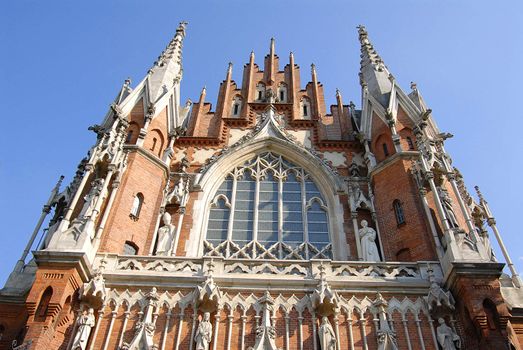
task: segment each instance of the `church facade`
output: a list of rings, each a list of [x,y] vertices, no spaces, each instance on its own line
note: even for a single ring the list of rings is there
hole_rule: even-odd
[[[139,84],[124,83],[101,124],[90,127],[98,139],[81,162],[70,184],[62,188],[62,177],[53,190],[28,243],[0,295],[0,349],[250,350],[436,349],[523,349],[523,285],[503,244],[492,213],[477,187],[477,198],[469,193],[443,144],[452,135],[441,132],[415,83],[405,93],[371,44],[365,27],[357,28],[361,49],[361,107],[344,103],[340,92],[336,91],[336,104],[326,107],[323,87],[312,64],[310,81],[304,85],[292,52],[284,65],[276,54],[274,39],[260,67],[251,53],[240,84],[232,80],[232,63],[228,66],[214,111],[203,88],[198,101],[181,103],[182,48],[187,26],[182,21],[170,43]],[[490,231],[501,246],[504,263],[492,253]]]

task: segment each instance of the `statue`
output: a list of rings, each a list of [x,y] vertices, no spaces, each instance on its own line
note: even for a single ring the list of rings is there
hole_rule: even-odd
[[[322,317],[322,322],[319,328],[318,334],[320,342],[320,346],[321,350],[336,350],[336,337],[333,328],[329,322],[328,317]]]
[[[75,335],[71,349],[74,350],[79,350],[77,349],[85,350],[88,342],[91,330],[95,326],[95,322],[94,309],[89,307],[87,314],[82,313],[78,316],[77,323],[77,331]]]
[[[445,212],[450,228],[457,228],[458,224],[456,216],[453,210],[452,202],[447,190],[440,187],[438,187],[438,194],[442,203],[443,209]]]
[[[208,350],[211,340],[212,336],[212,326],[210,320],[210,312],[205,312],[196,332],[194,340],[196,344],[196,350]]]
[[[381,261],[375,241],[376,235],[376,231],[368,226],[367,220],[362,220],[361,223],[362,228],[359,230],[359,234],[361,242],[362,258],[365,261],[376,262]]]
[[[461,342],[460,338],[452,328],[446,325],[445,321],[442,317],[438,319],[439,325],[437,328],[437,339],[439,344],[443,350],[456,350],[461,348]]]
[[[164,225],[158,229],[158,239],[157,244],[156,255],[162,256],[166,256],[170,255],[171,250],[173,242],[175,227],[171,222],[171,214],[165,212],[162,217]]]
[[[99,178],[91,182],[91,188],[88,194],[84,198],[85,202],[83,207],[79,215],[79,218],[89,218],[92,214],[95,208],[98,199],[102,192],[104,183],[104,179]]]

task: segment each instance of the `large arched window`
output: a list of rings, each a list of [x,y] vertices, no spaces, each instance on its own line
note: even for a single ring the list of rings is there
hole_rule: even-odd
[[[330,242],[327,209],[322,195],[314,182],[304,169],[293,164],[281,156],[267,152],[259,155],[229,172],[213,198],[209,215],[204,253],[208,255],[230,258],[306,259],[321,258],[332,258],[332,248]]]

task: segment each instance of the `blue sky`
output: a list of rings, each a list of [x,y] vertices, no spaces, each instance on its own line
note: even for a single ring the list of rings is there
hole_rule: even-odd
[[[228,61],[234,62],[233,77],[239,84],[243,67],[251,50],[255,50],[257,63],[261,65],[271,37],[276,37],[276,49],[283,66],[291,50],[302,70],[302,85],[309,80],[309,64],[316,63],[319,80],[324,84],[327,104],[334,104],[335,88],[340,88],[345,103],[352,99],[360,108],[360,88],[358,83],[359,49],[356,25],[366,24],[372,42],[401,86],[408,92],[410,81],[416,82],[442,131],[453,133],[455,137],[447,141],[447,149],[462,172],[471,193],[475,184],[480,186],[496,217],[501,232],[519,270],[523,270],[523,246],[521,242],[519,217],[523,212],[523,191],[519,181],[523,172],[521,135],[521,92],[523,52],[523,4],[518,1],[331,1],[142,1],[132,0],[76,2],[70,1],[3,1],[0,17],[0,89],[3,131],[0,143],[0,219],[2,226],[0,253],[0,286],[4,282],[21,253],[57,178],[62,174],[70,181],[78,163],[96,138],[86,127],[100,122],[123,81],[130,76],[134,84],[140,81],[172,36],[179,21],[189,21],[184,48],[184,77],[182,83],[182,100],[198,98],[201,87],[207,85],[207,99],[214,104],[219,83],[224,79]]]

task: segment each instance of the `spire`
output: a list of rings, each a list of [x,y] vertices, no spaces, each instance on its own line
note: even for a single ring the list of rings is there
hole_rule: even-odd
[[[206,94],[206,86],[204,86],[201,91],[200,97],[199,100],[199,105],[202,106],[203,106],[205,100]]]
[[[313,62],[311,65],[311,75],[313,83],[316,83],[317,81],[317,77],[315,64]]]
[[[291,69],[294,65],[294,55],[292,51],[291,51],[289,55],[289,60],[291,67]]]
[[[252,65],[250,66],[254,65],[255,56],[254,51],[251,51],[249,59],[249,65]]]
[[[381,58],[376,51],[370,41],[365,26],[361,25],[357,27],[358,29],[359,39],[361,47],[360,76],[362,87],[367,86],[368,90],[385,108],[388,107],[388,95],[392,89],[392,83],[389,77],[390,73]]]
[[[188,22],[180,22],[180,23],[173,38],[154,64],[150,71],[149,80],[149,89],[150,102],[153,103],[157,101],[165,92],[169,90],[175,85],[179,83],[182,77],[182,53],[183,41],[185,37],[185,29]]]
[[[275,50],[275,39],[271,38],[269,55],[265,57],[265,75],[267,83],[270,85],[275,82],[275,76],[278,70],[276,59]]]
[[[232,79],[232,67],[233,65],[231,61],[230,63],[229,61],[228,66],[226,77],[226,81],[231,81]]]
[[[337,87],[336,89],[336,99],[338,107],[339,114],[342,115],[343,113],[343,108],[342,97],[339,89]]]

